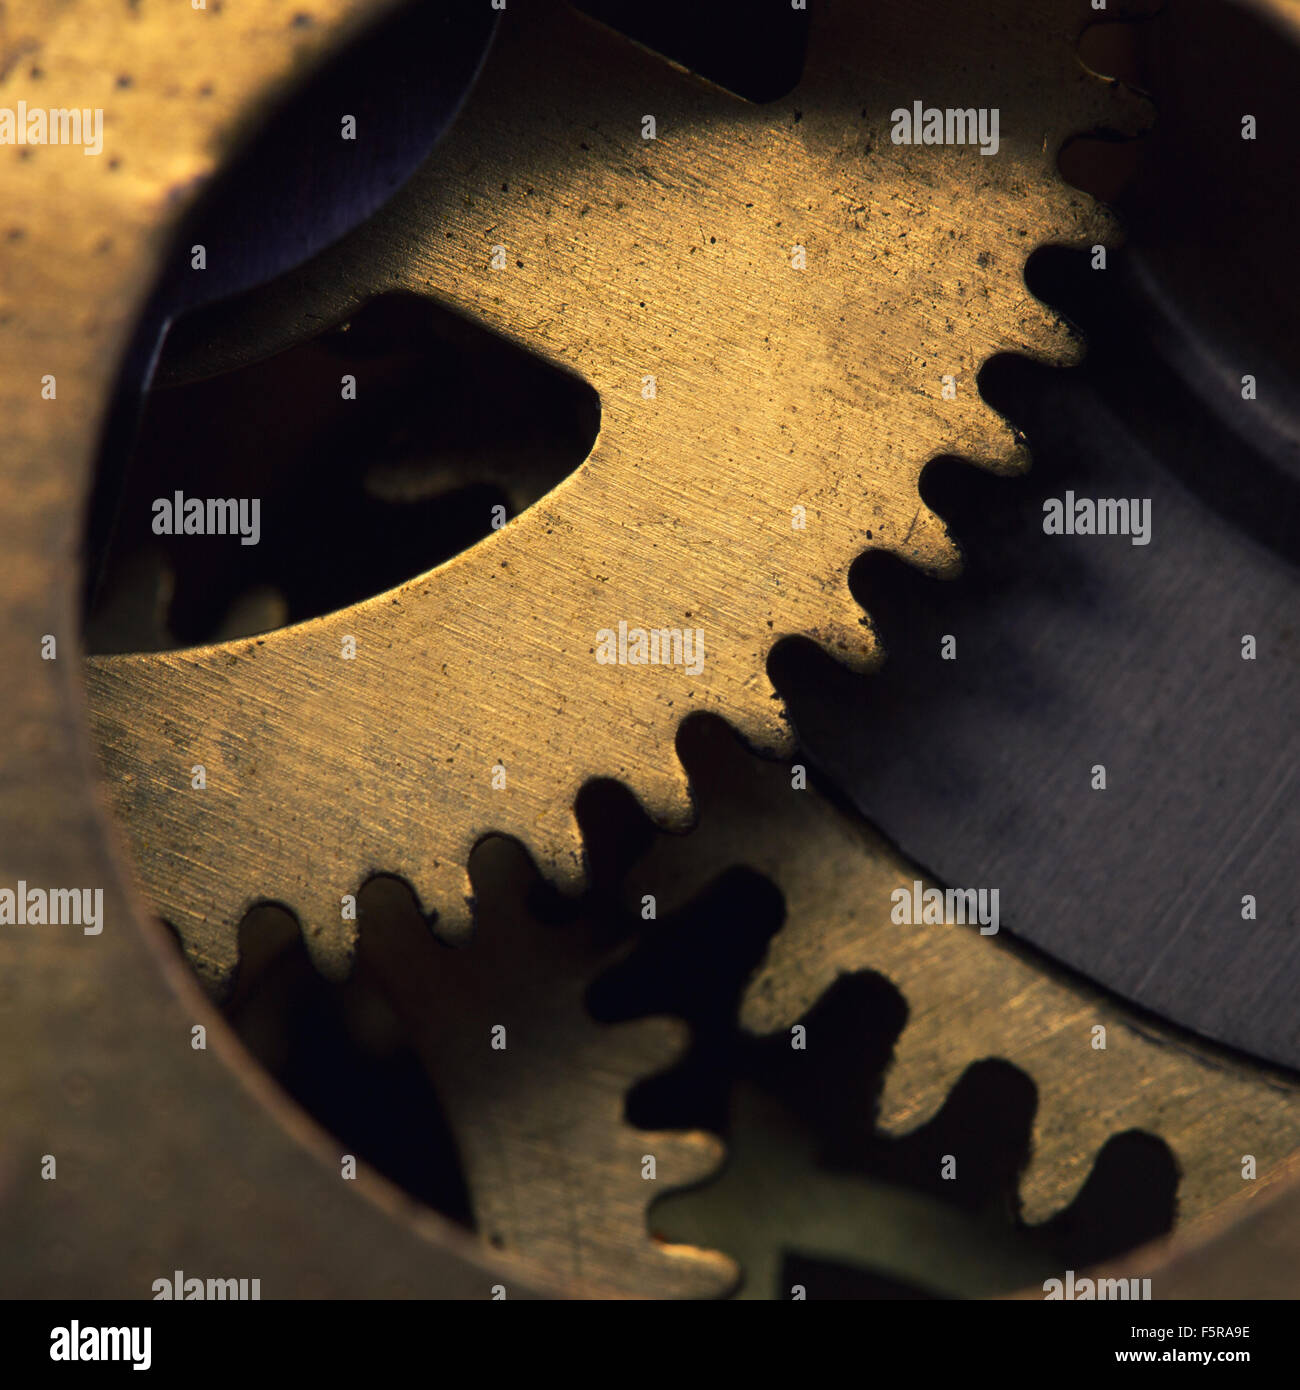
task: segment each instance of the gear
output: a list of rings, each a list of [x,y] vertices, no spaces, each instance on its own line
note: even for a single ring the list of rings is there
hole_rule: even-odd
[[[716,1168],[723,1154],[719,1141],[702,1133],[638,1133],[623,1118],[625,1093],[635,1081],[672,1063],[685,1042],[683,1027],[660,1017],[607,1028],[591,1020],[582,999],[592,979],[617,953],[592,922],[549,928],[527,912],[515,889],[522,879],[518,849],[498,840],[482,848],[478,927],[473,941],[451,953],[436,949],[423,931],[401,931],[404,890],[388,880],[389,903],[374,904],[362,932],[362,948],[385,997],[405,1023],[456,1135],[477,1228],[490,1247],[521,1256],[551,1278],[594,1280],[604,1293],[659,1298],[721,1296],[735,1283],[735,1266],[722,1254],[651,1240],[645,1227],[648,1196],[698,1181]],[[655,1166],[647,1180],[645,1159]]]
[[[1166,1139],[1183,1170],[1178,1195],[1183,1219],[1197,1220],[1241,1192],[1240,1153],[1223,1151],[1221,1134],[1231,1132],[1268,1172],[1281,1172],[1294,1146],[1300,1093],[1289,1074],[1250,1066],[1140,1017],[1083,983],[972,927],[896,927],[891,920],[894,892],[925,878],[871,831],[807,789],[793,792],[788,770],[745,757],[729,738],[708,739],[695,782],[707,831],[674,843],[662,838],[633,876],[634,892],[654,891],[669,912],[728,867],[743,864],[773,877],[785,897],[786,921],[745,992],[739,1017],[748,1030],[768,1037],[802,1019],[840,976],[869,968],[895,983],[908,1003],[908,1021],[895,1050],[880,1104],[879,1122],[886,1132],[904,1134],[932,1117],[963,1071],[977,1058],[999,1057],[1034,1079],[1038,1092],[1031,1162],[1020,1181],[1021,1211],[1031,1224],[1046,1221],[1076,1196],[1100,1147],[1112,1135],[1132,1127]]]
[[[589,380],[602,395],[602,432],[576,475],[488,541],[385,595],[290,630],[190,653],[93,659],[87,673],[95,741],[147,890],[208,982],[219,989],[235,963],[235,925],[259,897],[285,902],[302,918],[314,959],[335,976],[347,970],[355,935],[338,902],[376,871],[403,875],[446,940],[463,940],[471,918],[465,864],[472,845],[493,830],[527,842],[548,876],[573,888],[581,882],[581,846],[571,808],[579,787],[596,775],[618,776],[662,824],[685,828],[691,805],[672,735],[692,709],[718,710],[765,750],[788,748],[789,732],[763,665],[776,638],[803,633],[852,664],[874,660],[872,637],[846,586],[849,567],[865,546],[889,549],[935,574],[953,570],[957,553],[915,489],[922,466],[945,449],[1007,471],[1024,462],[1020,446],[974,388],[979,364],[1000,350],[1065,362],[1075,350],[1064,326],[1023,288],[1024,258],[1043,242],[1091,243],[1112,233],[1106,215],[1056,174],[1056,151],[1070,132],[1102,123],[1131,128],[1143,118],[1139,105],[1077,64],[1073,29],[1031,3],[1007,7],[864,15],[857,5],[826,6],[813,30],[804,80],[787,101],[754,108],[664,64],[567,10],[510,16],[458,128],[388,210],[286,284],[328,283],[336,321],[376,294],[399,289],[434,295]],[[927,107],[999,105],[1000,151],[892,144],[889,112],[919,97]],[[620,624],[703,632],[703,667],[598,664],[598,634]],[[973,71],[960,55],[998,52],[997,70]],[[193,766],[205,767],[207,789],[190,792]]]

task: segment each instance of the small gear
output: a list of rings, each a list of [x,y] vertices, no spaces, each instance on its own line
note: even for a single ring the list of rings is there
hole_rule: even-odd
[[[478,1231],[490,1247],[521,1256],[553,1278],[593,1280],[605,1294],[644,1297],[717,1297],[735,1284],[735,1265],[719,1253],[655,1241],[647,1233],[646,1209],[651,1196],[702,1180],[723,1157],[720,1141],[703,1133],[638,1133],[623,1118],[625,1093],[636,1080],[672,1064],[686,1042],[683,1026],[661,1017],[607,1027],[591,1019],[582,999],[593,978],[618,952],[592,922],[549,927],[524,910],[515,889],[522,879],[519,849],[497,840],[479,849],[479,925],[473,941],[450,952],[434,948],[425,931],[401,933],[401,920],[413,916],[412,904],[377,904],[361,940],[379,987],[407,1028],[455,1135]],[[406,891],[388,879],[387,893],[404,897]]]

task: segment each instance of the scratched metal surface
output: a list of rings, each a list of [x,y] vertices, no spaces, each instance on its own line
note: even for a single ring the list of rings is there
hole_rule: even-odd
[[[1032,473],[1002,487],[970,487],[946,514],[967,553],[967,573],[952,585],[876,580],[884,638],[892,656],[875,676],[858,682],[828,671],[790,693],[799,732],[861,809],[909,854],[945,883],[999,887],[1005,927],[1123,996],[1219,1041],[1291,1067],[1300,1066],[1300,906],[1300,829],[1294,768],[1300,751],[1300,587],[1292,560],[1223,516],[1147,447],[1092,380],[1077,374],[1044,381],[1024,423],[1036,447]],[[1145,547],[1120,537],[1045,536],[1041,500],[1072,488],[1080,496],[1151,498],[1153,538]],[[1182,447],[1215,449],[1229,489],[1233,441],[1189,409]],[[1260,529],[1295,499],[1282,484]],[[958,660],[940,660],[942,635],[957,636]],[[1241,659],[1243,633],[1257,637],[1257,660]],[[1106,765],[1107,790],[1091,790],[1091,768]],[[1244,894],[1257,898],[1257,921],[1242,920]]]

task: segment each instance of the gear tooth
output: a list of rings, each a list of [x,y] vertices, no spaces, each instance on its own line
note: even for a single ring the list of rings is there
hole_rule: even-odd
[[[1005,419],[980,398],[971,404],[958,425],[960,432],[957,452],[985,470],[1003,476],[1019,474],[1030,466],[1029,452],[1022,438]]]
[[[815,901],[821,885],[812,885],[812,892],[793,875],[780,875],[780,885],[786,904],[786,924],[769,940],[767,952],[748,983],[740,1005],[740,1026],[749,1034],[764,1038],[787,1028],[808,1013],[841,974],[871,967],[874,958],[870,925],[874,918],[870,904],[863,904],[861,916],[846,915],[841,920],[845,929],[836,933],[823,950],[809,950],[803,924],[817,920]]]
[[[881,649],[868,628],[855,622],[841,621],[821,624],[816,631],[810,634],[826,652],[856,674],[868,674],[880,667]]]
[[[716,1136],[700,1131],[636,1131],[636,1141],[646,1154],[655,1154],[658,1179],[665,1187],[675,1189],[696,1185],[715,1175],[726,1158],[725,1146]]]
[[[578,896],[588,885],[582,833],[573,809],[574,794],[556,798],[541,815],[517,836],[534,857],[539,871],[565,896]]]
[[[215,999],[224,998],[233,983],[239,960],[238,941],[239,919],[234,917],[206,917],[200,914],[173,909],[169,915],[170,924],[175,931],[186,959],[197,974],[206,992]]]
[[[910,1019],[896,1045],[879,1101],[878,1125],[882,1132],[897,1136],[911,1131],[933,1118],[943,1106],[948,1095],[970,1062],[970,1056],[958,1052],[948,1039],[961,1034],[944,1028],[926,1028],[923,1019]]]
[[[1134,138],[1139,138],[1150,132],[1154,127],[1158,118],[1157,107],[1151,98],[1120,81],[1115,98],[1118,114],[1116,118],[1120,132]]]
[[[877,1123],[882,1132],[899,1138],[934,1119],[979,1048],[972,1052],[962,1029],[939,1023],[936,1013],[914,1015],[899,1038],[880,1098]],[[1040,1224],[1072,1201],[1086,1179],[1093,1158],[1111,1133],[1103,1116],[1063,1110],[1060,1098],[1039,1093],[1031,1159],[1020,1180],[1021,1216],[1029,1224]],[[961,1051],[949,1041],[954,1036],[965,1041]],[[1028,1072],[1038,1078],[1038,1068]]]
[[[882,649],[869,617],[851,596],[846,579],[836,605],[801,634],[814,641],[839,662],[858,674],[869,674],[880,666],[883,654]]]
[[[742,1000],[739,1013],[739,1024],[743,1031],[756,1037],[768,1037],[783,1026],[786,1013],[779,1000],[771,998],[767,993],[751,990],[747,990]],[[771,983],[766,961],[762,968],[762,980],[764,984]],[[799,1017],[802,1010],[795,1009],[790,1016]]]
[[[898,525],[882,528],[879,534],[879,548],[888,550],[934,578],[954,578],[961,570],[961,552],[942,519],[918,498],[915,511],[910,519]]]
[[[473,933],[474,893],[466,865],[469,856],[467,851],[460,860],[438,860],[429,868],[402,875],[417,899],[421,912],[431,921],[434,935],[446,944],[457,945],[464,943]]]
[[[656,1253],[658,1259],[671,1267],[673,1283],[682,1297],[701,1299],[722,1298],[739,1284],[741,1271],[736,1262],[720,1252],[682,1244],[662,1243],[657,1246]]]
[[[621,1060],[621,1066],[628,1083],[670,1068],[685,1057],[692,1035],[685,1021],[665,1016],[655,1016],[602,1026],[614,1031],[619,1045],[609,1051]]]
[[[1045,231],[1039,245],[1086,251],[1099,244],[1113,249],[1124,242],[1124,228],[1115,213],[1089,193],[1066,182],[1062,179],[1048,196],[1056,213],[1055,223]]]
[[[1082,361],[1086,351],[1086,345],[1082,336],[1055,311],[1041,301],[1031,296],[1027,299],[1017,324],[1020,341],[1015,344],[1014,350],[1035,360],[1059,367],[1074,367]]]
[[[694,826],[697,812],[688,776],[675,747],[664,745],[662,751],[662,775],[656,780],[652,814],[657,823],[673,833],[685,832]]]
[[[617,775],[633,794],[641,808],[657,827],[673,834],[683,833],[693,828],[697,818],[697,811],[688,776],[673,743],[658,737],[644,751],[635,767],[621,769]]]
[[[732,727],[753,749],[767,757],[785,757],[793,750],[794,737],[784,702],[772,684],[764,666],[757,669],[741,690],[731,697],[718,711]]]
[[[1095,131],[1130,139],[1137,138],[1151,129],[1156,119],[1154,102],[1122,81],[1085,69],[1085,76],[1073,114],[1074,134],[1085,137]]]
[[[323,976],[337,983],[346,978],[352,967],[357,935],[357,922],[342,920],[340,896],[329,891],[300,891],[291,907],[298,920],[305,945],[313,963]]]
[[[1134,139],[1147,133],[1155,123],[1155,102],[1128,83],[1093,70],[1076,53],[1075,64],[1076,91],[1069,109],[1070,138],[1102,132],[1125,139]]]
[[[1021,1217],[1029,1225],[1042,1224],[1074,1201],[1088,1176],[1096,1156],[1112,1133],[1098,1114],[1071,1114],[1068,1129],[1057,1123],[1049,1131],[1036,1124],[1030,1162],[1022,1174],[1019,1186]],[[1040,1095],[1039,1114],[1055,1114],[1050,1101]]]

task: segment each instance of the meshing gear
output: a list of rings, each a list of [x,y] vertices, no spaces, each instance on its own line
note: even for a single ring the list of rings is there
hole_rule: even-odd
[[[375,887],[360,954],[406,1027],[454,1130],[479,1231],[499,1248],[528,1257],[558,1276],[596,1276],[607,1291],[662,1298],[724,1294],[744,1275],[744,1297],[776,1297],[780,1247],[876,1267],[951,1295],[975,1296],[1040,1281],[1059,1267],[1033,1245],[1074,1209],[1108,1141],[1138,1131],[1164,1141],[1180,1172],[1176,1197],[1181,1221],[1196,1221],[1243,1192],[1240,1155],[1223,1146],[1226,1132],[1272,1176],[1291,1151],[1300,1105],[1294,1082],[1139,1020],[1093,990],[980,936],[978,925],[898,928],[891,921],[891,896],[924,876],[811,788],[794,789],[788,767],[751,756],[716,722],[684,733],[683,751],[699,804],[699,823],[689,836],[660,835],[624,879],[625,910],[647,943],[671,931],[739,866],[764,875],[781,890],[784,921],[742,990],[741,1028],[786,1053],[798,1089],[812,1089],[829,1052],[855,1056],[855,1038],[835,1036],[817,1010],[839,981],[879,971],[904,994],[908,1017],[894,1045],[874,1127],[882,1136],[914,1135],[955,1094],[973,1064],[989,1057],[1014,1066],[1035,1085],[1027,1168],[1015,1176],[1013,1204],[998,1223],[978,1228],[978,1259],[957,1254],[972,1238],[961,1212],[858,1174],[829,1171],[798,1119],[743,1081],[732,1089],[726,1168],[718,1140],[702,1132],[647,1132],[628,1123],[624,1102],[631,1086],[682,1062],[690,1035],[681,1020],[652,1016],[611,1025],[592,1021],[587,992],[608,970],[626,968],[629,940],[596,911],[560,926],[538,923],[526,906],[530,873],[518,848],[494,841],[473,864],[480,918],[474,940],[452,952],[434,950],[413,922],[410,899],[395,882]],[[1155,1207],[1159,1199],[1130,1171],[1128,1201]],[[650,1202],[708,1177],[698,1190],[670,1198],[647,1215]],[[486,1045],[491,1026],[500,1028],[503,1052]],[[843,1104],[864,1106],[866,1099],[850,1085]],[[657,1161],[652,1183],[641,1172],[646,1155]],[[647,900],[655,904],[655,921],[640,922]],[[949,1253],[941,1261],[926,1252],[935,1243]]]

